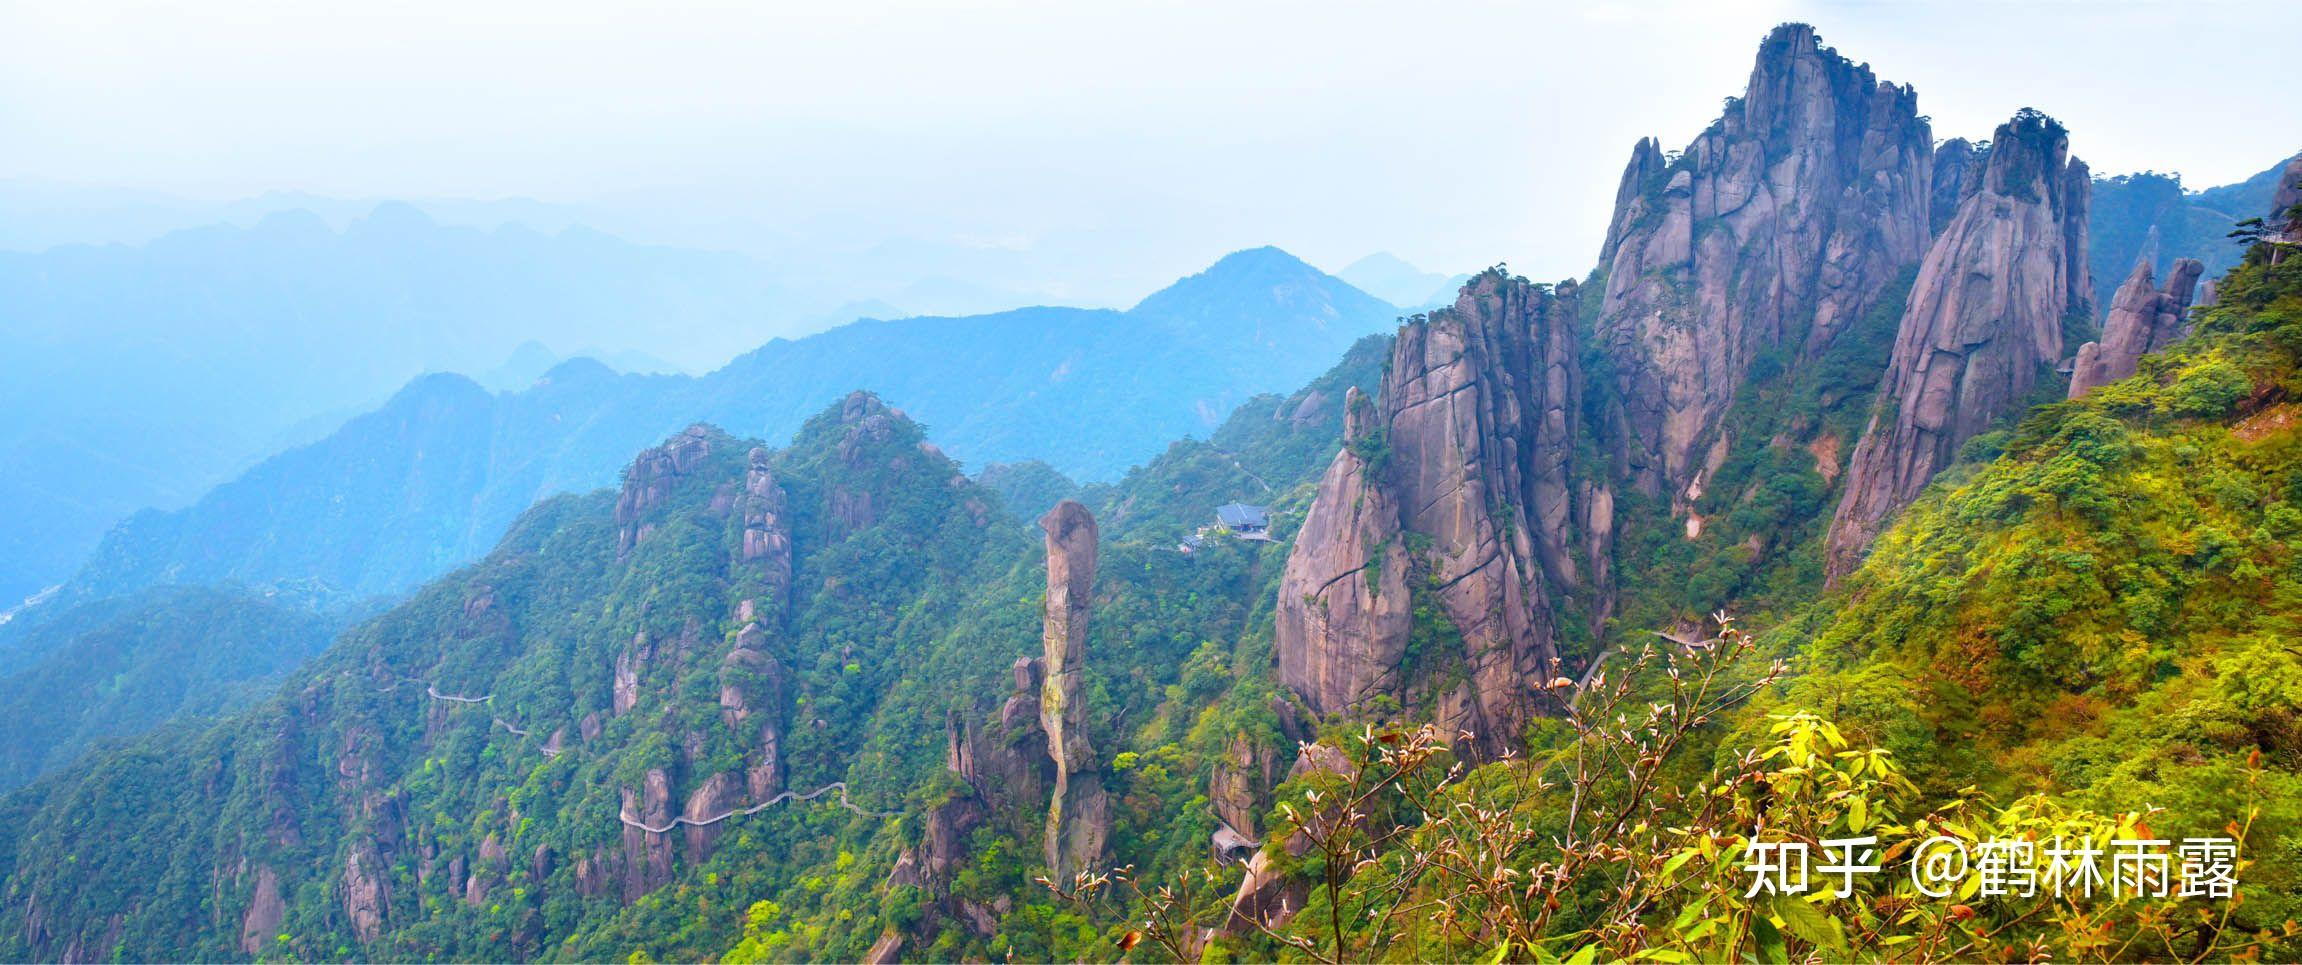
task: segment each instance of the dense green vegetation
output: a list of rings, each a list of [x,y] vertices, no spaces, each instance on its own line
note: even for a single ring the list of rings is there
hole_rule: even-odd
[[[1728,417],[1736,444],[1695,508],[1707,524],[1695,540],[1661,508],[1625,503],[1615,661],[1513,760],[1467,761],[1413,721],[1333,721],[1307,736],[1270,678],[1272,607],[1287,545],[1215,538],[1186,554],[1176,544],[1232,499],[1271,505],[1279,538],[1290,536],[1339,437],[1345,389],[1378,381],[1390,342],[1370,337],[1299,393],[1251,399],[1205,441],[1185,440],[1118,482],[1076,490],[1104,522],[1083,692],[1111,812],[1107,879],[1047,887],[1038,840],[1045,804],[980,794],[949,772],[946,729],[985,727],[1002,715],[1015,659],[1039,653],[1044,566],[1028,508],[1075,490],[1046,466],[965,478],[912,421],[861,396],[809,419],[780,452],[707,430],[702,455],[640,463],[624,493],[560,497],[528,511],[490,555],[349,631],[263,703],[226,719],[163,728],[10,795],[0,849],[6,901],[37,912],[4,923],[0,955],[19,957],[855,960],[892,935],[908,959],[1648,957],[1652,959],[2292,957],[2302,842],[2302,666],[2292,645],[2302,598],[2302,258],[2274,267],[2258,254],[2231,276],[2192,338],[2083,400],[2042,404],[1981,440],[1903,516],[1841,590],[1824,592],[1817,558],[1838,458],[1868,410],[1902,298],[1897,287],[1818,359],[1762,358]],[[1829,906],[1745,894],[1753,841],[1829,833],[2111,835],[2147,828],[2171,837],[2238,829],[2245,902],[2208,922],[2180,902],[1923,901],[1889,874]],[[1248,777],[1263,871],[1298,912],[1266,931],[1229,918],[1244,870],[1210,858],[1220,775]],[[918,886],[890,880],[946,813],[969,802],[994,809],[968,828],[949,878]],[[770,760],[775,788],[832,793],[661,835],[629,826],[760,802],[743,781]],[[780,488],[791,575],[747,552],[762,472]],[[1645,630],[1688,626],[1722,608],[1748,625],[1707,646],[1646,645]],[[1416,605],[1418,647],[1449,630],[1432,607]],[[1291,774],[1297,735],[1334,748]]]
[[[2302,882],[2302,657],[2292,644],[2302,626],[2302,448],[2294,402],[2302,387],[2302,265],[2269,266],[2257,260],[2228,278],[2221,304],[2205,313],[2195,336],[2145,363],[2139,375],[2074,401],[2041,407],[2014,432],[2004,457],[1963,470],[1915,506],[1880,544],[1842,608],[1822,609],[1784,633],[1804,645],[1803,674],[1779,699],[1834,715],[1849,731],[1892,751],[1919,787],[1939,796],[1976,783],[2006,798],[2039,790],[2103,814],[2162,807],[2152,824],[2164,834],[2211,834],[2261,802],[2243,921],[2272,927],[2297,914]],[[2267,769],[2255,793],[2242,793],[2249,755],[2260,753]]]
[[[1703,618],[1727,608],[1759,618],[1805,604],[1822,582],[1821,540],[1836,493],[1832,485],[1863,430],[1888,360],[1916,266],[1883,289],[1877,303],[1811,360],[1799,360],[1796,338],[1756,359],[1723,424],[1732,448],[1693,506],[1702,521],[1699,538],[1690,539],[1665,504],[1629,490],[1617,498],[1626,536],[1618,551],[1625,572],[1644,575],[1618,608],[1617,624],[1633,631]]]
[[[1079,497],[1097,512],[1107,535],[1172,543],[1198,528],[1212,523],[1212,507],[1233,501],[1274,506],[1298,522],[1311,497],[1310,488],[1333,455],[1341,435],[1344,397],[1352,386],[1372,395],[1389,360],[1392,336],[1377,335],[1358,340],[1333,368],[1290,396],[1262,395],[1243,403],[1207,440],[1181,439],[1118,485],[1090,486]]]
[[[304,610],[236,590],[165,586],[145,595],[83,605],[25,632],[9,646],[5,675],[0,675],[0,788],[12,789],[67,763],[105,738],[133,736],[175,719],[220,716],[256,703],[277,686],[282,676],[325,647],[336,626]]]
[[[1081,490],[1080,485],[1046,463],[1037,459],[1019,462],[991,464],[974,475],[976,483],[996,493],[1011,512],[1019,517],[1033,519],[1063,500],[1075,498]]]
[[[891,412],[843,418],[838,408],[814,418],[766,465],[786,494],[794,564],[788,604],[776,606],[772,570],[740,559],[745,442],[712,432],[709,459],[676,477],[667,500],[619,528],[612,493],[552,499],[525,514],[492,554],[346,634],[267,702],[221,723],[171,727],[15,795],[0,850],[11,901],[52,910],[0,936],[13,957],[262,957],[573,958],[857,957],[888,928],[938,920],[953,951],[1094,954],[1104,936],[1035,885],[1036,847],[987,841],[954,893],[1024,902],[998,946],[934,917],[930,895],[884,886],[897,852],[918,837],[917,814],[948,791],[939,721],[949,711],[980,713],[1005,693],[1008,663],[1038,650],[1041,574],[1035,530],[926,443],[921,427]],[[1239,731],[1278,743],[1259,667],[1268,661],[1269,605],[1285,546],[1221,541],[1186,556],[1173,545],[1225,500],[1268,498],[1289,530],[1339,437],[1343,388],[1372,389],[1389,343],[1376,337],[1303,392],[1254,399],[1204,443],[1187,441],[1094,498],[1110,517],[1090,644],[1089,695],[1117,817],[1111,850],[1150,867],[1183,868],[1205,851],[1205,764]],[[715,832],[643,836],[618,822],[624,799],[662,772],[672,815],[711,774],[740,773],[769,752],[758,730],[725,726],[721,692],[730,685],[774,703],[784,787],[803,792],[843,780],[855,805],[902,819],[857,815],[828,796],[726,820]],[[742,602],[751,601],[777,670],[731,678],[722,663],[742,634]],[[281,917],[256,935],[244,913],[270,875]],[[632,665],[633,705],[617,713],[618,671]]]
[[[1163,954],[1425,959],[1650,957],[1655,960],[1948,959],[2292,959],[2302,858],[2302,665],[2292,644],[2302,601],[2302,442],[2294,399],[2302,388],[2302,261],[2271,267],[2259,253],[2231,277],[2194,336],[2126,380],[2076,401],[2045,404],[1941,478],[1899,521],[1844,590],[1824,595],[1812,574],[1787,578],[1806,598],[1780,595],[1761,635],[1732,631],[1713,647],[1639,646],[1522,760],[1455,771],[1442,735],[1403,729],[1343,745],[1356,767],[1282,792],[1307,888],[1302,913],[1272,935],[1249,932],[1200,946],[1189,926],[1222,920],[1222,908],[1180,891],[1143,895],[1147,940]],[[1959,839],[2231,836],[2241,842],[2240,903],[2104,894],[2094,900],[1919,896],[1905,874],[1865,878],[1846,899],[1779,900],[1750,894],[1750,843],[1861,834]],[[1321,800],[1368,801],[1351,820],[1322,809]],[[1358,867],[1338,880],[1319,870],[1341,859]],[[1680,586],[1628,590],[1675,600]],[[1530,880],[1494,868],[1552,870]]]
[[[800,872],[837,863],[816,846],[867,848],[888,825],[820,802],[739,819],[712,860],[682,862],[683,886],[702,888],[729,913],[708,916],[646,866],[651,850],[619,866],[618,797],[661,769],[681,792],[760,753],[760,734],[720,725],[721,665],[740,600],[758,600],[774,654],[789,673],[789,724],[782,754],[795,789],[848,778],[858,802],[898,805],[923,767],[904,767],[916,729],[875,724],[893,680],[930,658],[958,603],[979,584],[1016,566],[1025,543],[989,497],[953,483],[955,467],[923,446],[917,426],[885,415],[857,426],[829,414],[811,422],[772,466],[790,495],[789,523],[798,553],[788,613],[777,611],[760,565],[735,558],[742,522],[729,516],[723,497],[742,478],[741,443],[715,436],[709,463],[691,469],[639,523],[651,530],[622,559],[608,495],[554,499],[525,515],[495,554],[347,635],[265,706],[206,732],[165,732],[45,790],[46,808],[11,829],[12,894],[98,927],[122,914],[110,931],[10,934],[15,956],[52,957],[74,947],[136,958],[228,957],[243,945],[242,920],[200,909],[243,906],[265,871],[278,879],[286,914],[251,946],[266,955],[341,958],[356,946],[352,866],[381,883],[369,910],[391,926],[370,953],[395,957],[619,956],[648,944],[688,958],[732,944],[743,908],[778,884],[801,888]],[[622,669],[642,699],[615,712],[615,676]],[[981,689],[973,662],[959,660],[955,688]]]

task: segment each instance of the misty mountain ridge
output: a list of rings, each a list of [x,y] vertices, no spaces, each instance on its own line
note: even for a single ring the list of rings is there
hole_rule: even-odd
[[[517,392],[432,374],[325,439],[271,458],[183,511],[132,519],[4,656],[36,673],[0,687],[0,703],[71,700],[0,757],[12,820],[0,824],[0,955],[17,959],[899,960],[1798,961],[2144,958],[2297,960],[2302,873],[2302,654],[2292,650],[2302,575],[2302,231],[2302,161],[2287,165],[2258,233],[2205,311],[2188,313],[2200,265],[2179,260],[2164,288],[2140,270],[2096,307],[2093,259],[2151,259],[2191,209],[2098,187],[2061,122],[2025,107],[1976,145],[1936,139],[1916,94],[1789,22],[1761,41],[1748,83],[1682,151],[1649,136],[1633,145],[1591,273],[1547,283],[1487,268],[1442,307],[1389,324],[1391,305],[1270,247],[1237,252],[1122,309],[1049,307],[873,322],[765,344],[705,376],[623,374],[587,357],[554,363]],[[1921,874],[1850,878],[1832,904],[1751,888],[1746,858],[1835,833],[1934,836],[1977,854],[1985,840],[2223,839],[2248,856],[2220,909],[2162,892],[1913,900]],[[247,640],[309,637],[283,601],[371,597],[424,583],[294,667],[256,663]],[[1109,483],[1105,467],[1161,431],[1184,437]],[[81,756],[161,717],[218,712]],[[257,592],[173,596],[169,583],[241,583]],[[162,686],[196,670],[222,701]],[[2090,211],[2125,227],[2090,246]]]
[[[112,523],[141,507],[176,507],[337,413],[371,407],[419,372],[445,370],[486,372],[540,332],[564,346],[594,346],[611,354],[656,346],[692,352],[733,335],[755,345],[778,293],[752,262],[739,256],[637,245],[585,228],[548,234],[513,225],[485,230],[441,225],[410,204],[382,204],[338,230],[310,211],[272,212],[248,227],[215,225],[172,232],[143,245],[78,245],[0,256],[0,354],[33,361],[0,383],[0,505],[34,507],[0,538],[0,598],[15,598],[62,577]]]
[[[1397,310],[1273,247],[1237,252],[1123,310],[1034,307],[981,316],[866,320],[804,338],[774,340],[705,376],[626,374],[587,357],[561,362],[518,391],[495,392],[460,374],[428,374],[323,439],[265,460],[182,510],[140,512],[107,535],[64,596],[76,603],[171,583],[309,584],[337,602],[405,589],[485,552],[519,513],[548,494],[606,486],[633,451],[692,422],[708,422],[772,441],[786,438],[822,406],[860,388],[875,392],[934,430],[937,443],[971,466],[1039,459],[1082,482],[1111,480],[1181,436],[1205,436],[1231,411],[1254,395],[1300,387],[1363,336],[1390,330]]]
[[[568,220],[568,210],[543,206],[562,226],[547,232],[513,222],[475,228],[430,213],[440,205],[469,218],[522,216],[537,205],[521,202],[332,204],[320,212],[291,207],[302,195],[267,195],[223,212],[249,221],[173,229],[139,244],[79,244],[0,256],[0,354],[39,361],[0,383],[0,505],[37,507],[0,535],[0,599],[17,600],[66,576],[108,527],[140,508],[177,508],[289,443],[308,441],[425,372],[469,372],[492,388],[521,388],[545,367],[535,355],[512,359],[531,340],[555,353],[593,354],[624,370],[705,372],[775,336],[824,330],[860,317],[909,314],[873,294],[884,289],[906,307],[1009,307],[1027,300],[991,285],[857,272],[869,284],[853,290],[811,266],[774,267],[753,256],[634,243]],[[0,186],[0,210],[33,209],[72,200],[217,216],[219,210],[138,192],[103,192],[12,182]]]
[[[1460,274],[1451,276],[1424,270],[1387,251],[1380,251],[1361,258],[1335,273],[1340,277],[1363,290],[1403,307],[1420,308],[1451,303],[1456,292],[1470,276]]]
[[[2280,162],[2241,182],[2198,190],[2186,188],[2179,174],[2148,172],[2097,179],[2094,185],[2094,235],[2096,242],[2090,261],[2097,306],[2109,306],[2117,288],[2138,260],[2149,260],[2154,275],[2162,277],[2174,261],[2188,257],[2201,262],[2204,278],[2217,278],[2237,264],[2245,252],[2226,237],[2233,223],[2270,208],[2278,176],[2286,162]]]

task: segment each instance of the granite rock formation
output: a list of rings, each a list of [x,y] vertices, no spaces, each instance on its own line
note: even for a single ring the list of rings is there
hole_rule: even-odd
[[[2268,253],[2272,265],[2282,264],[2290,256],[2291,245],[2302,244],[2302,154],[2297,154],[2286,162],[2277,177],[2270,210],[2263,220],[2267,240],[2276,243]]]
[[[1208,797],[1222,829],[1227,829],[1244,841],[1254,841],[1260,837],[1262,812],[1278,782],[1276,753],[1244,733],[1234,734],[1210,774]]]
[[[1406,554],[1392,551],[1400,536],[1401,516],[1388,486],[1377,477],[1388,461],[1378,464],[1368,450],[1377,443],[1374,403],[1354,387],[1346,395],[1346,443],[1322,477],[1317,494],[1298,533],[1283,575],[1277,603],[1278,678],[1319,713],[1339,712],[1401,688],[1397,673],[1410,627]]]
[[[792,547],[787,520],[787,499],[770,466],[773,453],[763,448],[754,448],[748,453],[744,489],[739,501],[743,525],[740,554],[743,561],[757,563],[770,595],[779,601],[789,590],[793,569]]]
[[[1682,512],[1726,450],[1722,420],[1756,357],[1782,347],[1812,359],[1852,320],[1860,317],[1903,270],[1923,257],[1929,240],[1929,179],[1937,157],[1911,88],[1878,81],[1872,72],[1821,46],[1811,27],[1789,23],[1764,40],[1747,90],[1675,160],[1666,164],[1651,140],[1640,142],[1625,173],[1601,262],[1608,280],[1596,326],[1614,371],[1613,432],[1637,489],[1653,497],[1667,494]]]
[[[2197,259],[2177,259],[2163,288],[2155,286],[2150,260],[2139,261],[2116,295],[2106,315],[2101,340],[2084,344],[2076,354],[2068,395],[2075,399],[2098,387],[2133,375],[2142,356],[2160,351],[2187,334],[2186,315],[2204,267]]]
[[[1489,752],[1514,744],[1527,719],[1545,706],[1542,685],[1558,671],[1560,638],[1569,620],[1603,621],[1610,599],[1611,494],[1571,471],[1583,401],[1576,325],[1578,289],[1571,281],[1551,289],[1491,269],[1468,282],[1455,305],[1403,327],[1376,403],[1354,395],[1347,403],[1347,444],[1329,467],[1288,560],[1278,600],[1276,648],[1280,680],[1319,714],[1339,713],[1386,695],[1412,711],[1429,710],[1448,731],[1469,730]],[[1455,652],[1420,654],[1418,666],[1406,666],[1414,593],[1429,592],[1462,646]]]
[[[1981,180],[1928,252],[1911,289],[1873,416],[1856,448],[1828,539],[1828,573],[1834,581],[1853,569],[1888,518],[1914,498],[1933,476],[1952,462],[1962,444],[2014,408],[2064,356],[2063,327],[2066,316],[2087,314],[2091,283],[2085,266],[2089,179],[2085,164],[2068,156],[2068,138],[2060,123],[2027,109],[1997,129]]]
[[[712,452],[715,432],[710,427],[695,424],[660,446],[641,453],[626,471],[614,518],[619,534],[618,553],[627,554],[654,530],[644,517],[665,503],[680,480],[693,474]]]
[[[1089,614],[1096,568],[1098,531],[1094,518],[1081,503],[1065,499],[1038,521],[1046,540],[1047,576],[1044,616],[1040,720],[1055,769],[1045,831],[1045,856],[1054,881],[1068,884],[1076,873],[1091,868],[1102,856],[1109,829],[1109,802],[1088,733],[1084,675]]]
[[[979,726],[967,722],[956,712],[946,715],[946,770],[962,782],[962,789],[924,813],[920,838],[900,854],[890,877],[892,882],[926,888],[938,896],[940,912],[956,915],[960,910],[939,903],[947,896],[952,875],[969,856],[968,839],[975,829],[989,822],[1015,838],[1028,838],[1043,833],[1044,807],[1053,778],[1053,763],[1038,718],[1043,683],[1038,658],[1024,657],[1013,662],[1014,690],[993,717]]]
[[[1978,146],[1964,138],[1951,138],[1937,146],[1932,166],[1929,211],[1930,232],[1940,233],[1955,215],[1961,203],[1979,187],[1979,175],[1988,158],[1988,146]]]
[[[2291,243],[2302,231],[2302,214],[2296,211],[2297,206],[2302,206],[2302,154],[2297,154],[2286,162],[2279,175],[2279,179],[2274,189],[2271,209],[2265,220],[2270,227]]]
[[[664,768],[646,770],[639,793],[627,787],[621,791],[621,867],[623,871],[621,898],[627,904],[668,882],[671,878],[674,856],[672,842],[666,833],[650,832],[634,826],[634,821],[658,828],[670,824],[673,816],[670,776]]]

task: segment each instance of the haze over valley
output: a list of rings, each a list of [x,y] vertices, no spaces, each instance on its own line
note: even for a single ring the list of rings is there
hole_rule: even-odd
[[[2271,3],[1676,3],[1583,5],[783,5],[13,6],[0,13],[0,124],[20,136],[0,164],[0,959],[33,961],[2280,961],[2302,954],[2302,129]],[[2031,892],[2001,880],[2053,846]],[[1810,847],[1843,864],[1791,879]]]

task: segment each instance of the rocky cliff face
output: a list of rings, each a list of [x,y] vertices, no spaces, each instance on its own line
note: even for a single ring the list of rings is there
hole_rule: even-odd
[[[1856,449],[1828,539],[1828,571],[1834,580],[1852,569],[1887,518],[1908,503],[1939,470],[1949,465],[1964,442],[2012,409],[2063,356],[2064,318],[2087,313],[2091,283],[2085,270],[2089,176],[2084,163],[2069,157],[2066,131],[2049,117],[2027,110],[1997,129],[1981,181],[1928,252],[1910,293],[1875,412]]]
[[[642,452],[625,472],[623,485],[615,510],[615,520],[619,535],[618,553],[626,554],[654,531],[646,516],[669,500],[672,491],[682,479],[694,473],[712,451],[712,431],[704,425],[694,425],[660,446]]]
[[[682,500],[705,515],[741,527],[726,569],[744,594],[734,605],[731,645],[713,661],[699,622],[666,639],[641,631],[614,658],[610,707],[616,715],[640,713],[667,720],[679,700],[673,680],[697,671],[715,675],[719,723],[733,738],[690,728],[678,737],[684,767],[649,770],[639,788],[621,788],[624,820],[659,828],[677,817],[701,824],[751,801],[765,801],[784,790],[783,746],[790,671],[777,654],[776,633],[788,615],[793,566],[793,540],[787,496],[773,467],[775,456],[768,448],[749,448],[734,479],[727,478],[734,466],[712,464],[714,454],[727,451],[732,439],[710,427],[696,426],[638,457],[627,471],[615,512],[618,559],[631,557]],[[652,832],[626,823],[619,852],[601,861],[621,868],[623,897],[628,901],[661,886],[673,872],[673,838],[683,839],[689,862],[709,858],[723,830],[715,824]],[[706,771],[704,746],[728,738],[741,751],[734,771]],[[850,435],[868,431],[866,411],[847,421]]]
[[[1373,401],[1353,388],[1346,395],[1346,443],[1324,474],[1283,573],[1276,614],[1278,675],[1282,683],[1303,697],[1315,712],[1338,713],[1378,696],[1400,692],[1399,667],[1410,628],[1406,554],[1398,551],[1402,517],[1388,487],[1377,474],[1389,461],[1377,464],[1371,450],[1381,442]]]
[[[1090,512],[1078,502],[1065,500],[1038,521],[1046,536],[1047,578],[1044,619],[1040,718],[1055,771],[1045,833],[1045,853],[1054,880],[1067,886],[1077,872],[1089,869],[1101,858],[1109,828],[1109,802],[1088,733],[1083,674],[1086,660],[1086,635],[1097,560],[1097,526]]]
[[[771,467],[772,453],[764,448],[754,448],[747,454],[747,470],[740,502],[743,526],[740,554],[742,560],[758,566],[768,593],[780,605],[790,586],[793,565],[786,496]]]
[[[2134,375],[2141,356],[2160,351],[2186,334],[2186,315],[2204,267],[2201,262],[2186,258],[2175,261],[2164,288],[2155,286],[2150,260],[2139,260],[2106,313],[2101,341],[2085,343],[2076,354],[2068,395],[2075,399],[2098,387]]]
[[[1280,679],[1319,714],[1348,711],[1382,695],[1414,710],[1429,710],[1448,728],[1471,731],[1488,750],[1509,746],[1546,699],[1541,686],[1558,672],[1560,635],[1569,620],[1602,620],[1608,603],[1612,501],[1608,490],[1571,472],[1582,399],[1575,284],[1540,286],[1490,270],[1467,284],[1456,304],[1402,329],[1377,402],[1351,397],[1347,445],[1329,467],[1288,560],[1278,603],[1276,644]],[[1413,627],[1413,596],[1431,593],[1444,626]],[[1450,642],[1442,652],[1407,653],[1418,632]]]
[[[1929,209],[1929,224],[1932,232],[1939,233],[1945,229],[1966,197],[1979,188],[1980,174],[1988,156],[1987,146],[1978,146],[1964,138],[1951,138],[1936,147],[1932,168]]]
[[[992,717],[977,726],[955,711],[946,716],[946,768],[963,786],[948,799],[924,811],[918,838],[901,852],[889,877],[891,883],[923,888],[936,897],[930,911],[909,933],[924,940],[932,940],[939,919],[958,921],[987,936],[994,930],[984,924],[985,908],[950,894],[954,873],[974,857],[970,849],[971,835],[986,824],[1013,838],[1026,840],[1045,831],[1045,807],[1055,769],[1038,716],[1043,684],[1039,659],[1026,657],[1012,663],[1014,690]]]
[[[2296,213],[2297,206],[2302,204],[2302,153],[2288,160],[2278,176],[2279,180],[2274,190],[2271,209],[2265,220],[2272,229],[2279,231],[2291,241],[2298,233],[2302,233],[2302,213]]]
[[[1648,495],[1670,494],[1680,509],[1727,450],[1720,423],[1756,356],[1783,346],[1812,359],[1903,270],[1923,256],[1929,239],[1930,177],[1937,158],[1911,88],[1878,81],[1871,72],[1822,47],[1810,26],[1779,27],[1763,44],[1747,91],[1673,163],[1664,163],[1652,141],[1641,141],[1627,167],[1603,255],[1607,279],[1597,330],[1613,362],[1616,403],[1613,420],[1632,479]]]

